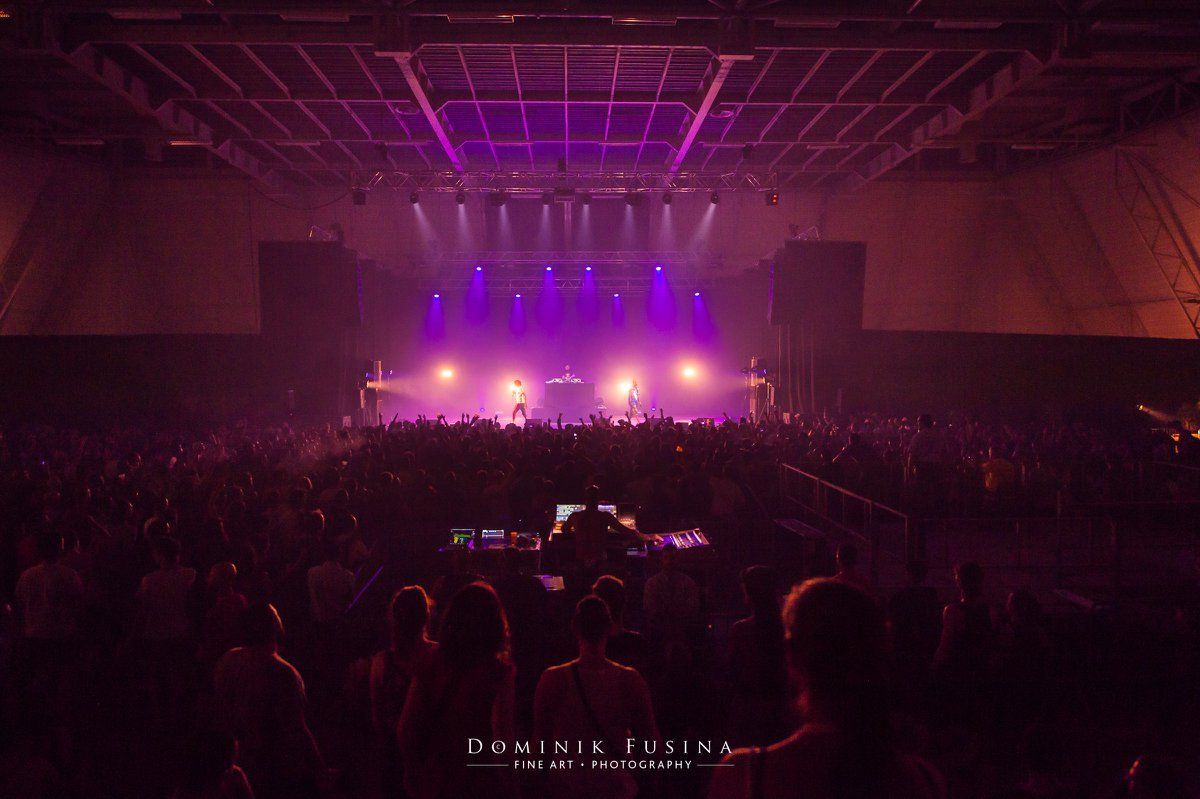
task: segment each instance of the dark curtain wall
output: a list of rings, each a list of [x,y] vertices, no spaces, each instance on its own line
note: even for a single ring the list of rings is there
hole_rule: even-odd
[[[1200,397],[1200,343],[1189,341],[1144,339],[923,332],[866,331],[819,340],[815,374],[818,407],[834,407],[840,388],[843,409],[911,413],[964,410],[1038,415],[1047,411],[1128,412],[1139,403],[1170,410]],[[260,336],[103,336],[99,337],[0,337],[0,423],[11,424],[36,419],[76,425],[103,424],[113,419],[212,422],[241,417],[280,418],[285,412],[289,376],[271,338]],[[439,385],[432,369],[452,356],[468,372],[475,358],[482,369],[512,342],[508,325],[508,300],[493,299],[486,324],[453,333],[462,316],[462,297],[445,297],[447,335],[430,340],[425,327],[429,297],[415,290],[414,284],[368,271],[365,292],[368,322],[361,330],[360,356],[381,358],[396,374],[395,391],[433,397],[447,388]],[[724,383],[707,383],[702,397],[689,398],[677,382],[662,399],[669,412],[742,413],[744,399],[738,370],[755,354],[774,360],[774,329],[766,324],[767,277],[758,271],[720,281],[705,296],[718,335],[698,351],[709,374],[722,373]],[[546,349],[534,343],[540,335],[531,301],[528,331],[514,352],[532,352],[525,376],[538,381],[568,352],[579,372],[601,372],[621,354],[656,359],[665,335],[649,327],[636,298],[628,305],[626,333],[614,336],[605,309],[593,328],[567,325]],[[508,367],[478,398],[488,409],[507,400]],[[683,346],[692,334],[685,296],[675,330],[665,336]],[[674,377],[640,374],[644,390],[667,385]]]

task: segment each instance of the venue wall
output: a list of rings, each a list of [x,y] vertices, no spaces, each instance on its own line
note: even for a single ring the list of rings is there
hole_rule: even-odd
[[[699,251],[721,271],[735,274],[773,251],[792,225],[818,228],[825,238],[866,241],[868,254],[864,322],[867,329],[1136,336],[1188,338],[1193,332],[1116,193],[1113,177],[1115,149],[1104,148],[1000,180],[885,179],[852,193],[784,192],[779,207],[767,208],[758,194],[726,194],[712,207],[704,194],[677,195],[671,206],[647,202],[648,227],[634,238],[657,250]],[[257,332],[256,242],[304,238],[310,225],[341,225],[349,248],[402,275],[437,267],[444,253],[485,248],[498,243],[480,195],[457,207],[451,195],[423,195],[419,205],[410,205],[406,192],[373,190],[366,206],[355,206],[337,190],[300,198],[269,197],[243,178],[147,169],[112,170],[32,153],[5,146],[0,149],[0,256],[29,228],[61,230],[45,253],[31,263],[25,288],[3,326],[4,334],[107,335]],[[1171,183],[1184,187],[1200,180],[1200,116],[1193,115],[1171,125],[1158,126],[1126,142]],[[1169,188],[1162,198],[1183,241],[1200,241],[1200,209],[1188,195]],[[46,202],[50,193],[69,202]]]

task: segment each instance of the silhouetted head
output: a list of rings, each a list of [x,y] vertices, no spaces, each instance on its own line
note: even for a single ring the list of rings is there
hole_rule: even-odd
[[[442,620],[439,640],[441,652],[450,668],[460,672],[468,670],[487,661],[507,654],[509,630],[505,612],[495,590],[484,582],[474,582],[461,589],[452,599]]]
[[[425,631],[430,615],[430,600],[422,587],[414,585],[404,587],[393,596],[389,609],[389,617],[393,644],[397,649],[404,650],[411,649]]]
[[[626,592],[624,582],[613,575],[603,575],[597,579],[592,588],[592,593],[602,599],[607,606],[614,623],[619,624],[623,617],[623,611],[626,600]]]
[[[767,566],[759,565],[753,565],[743,570],[741,574],[741,583],[746,600],[755,617],[779,616],[779,595],[778,578],[775,570]]]
[[[577,603],[572,623],[573,630],[580,641],[592,644],[600,644],[607,639],[612,629],[613,621],[608,605],[599,597],[594,595],[587,595]]]
[[[807,581],[791,591],[784,609],[784,621],[789,664],[810,706],[833,719],[856,715],[864,709],[860,704],[865,701],[880,701],[887,695],[883,685],[886,636],[883,614],[873,600],[862,590],[840,581],[823,578]]]
[[[284,630],[281,618],[274,606],[269,603],[257,603],[248,607],[242,616],[242,627],[243,635],[247,643],[252,646],[275,646],[283,636]]]
[[[584,499],[585,497],[585,505],[588,510],[594,510],[598,509],[600,498],[600,491],[597,485],[589,485],[585,490]]]
[[[64,547],[64,540],[62,535],[55,532],[45,532],[38,536],[37,543],[37,551],[39,556],[42,560],[51,561],[57,558],[62,554]]]
[[[970,600],[978,599],[982,594],[984,576],[983,571],[978,563],[970,562],[965,562],[957,565],[955,569],[955,578],[963,598]]]
[[[160,569],[178,564],[180,559],[180,544],[175,538],[168,536],[161,536],[153,538],[151,546],[153,556]]]

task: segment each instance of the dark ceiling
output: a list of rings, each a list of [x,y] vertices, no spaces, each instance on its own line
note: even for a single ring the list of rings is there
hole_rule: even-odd
[[[189,2],[43,2],[6,5],[0,0],[0,132],[10,137],[33,138],[125,161],[229,165],[275,185],[346,185],[379,170],[426,187],[440,181],[499,186],[497,173],[509,173],[509,189],[564,170],[580,177],[638,173],[649,183],[723,181],[792,187],[856,185],[896,171],[938,177],[1006,171],[1113,140],[1132,129],[1187,110],[1200,92],[1200,6],[1165,0],[934,0],[567,2],[285,2],[274,0],[193,0]]]

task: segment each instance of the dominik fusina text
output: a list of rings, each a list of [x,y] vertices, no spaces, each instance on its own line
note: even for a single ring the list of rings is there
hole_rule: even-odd
[[[654,740],[627,738],[621,743],[592,740],[530,740],[506,741],[500,740],[486,741],[475,738],[468,738],[468,754],[477,755],[486,751],[498,756],[510,753],[514,755],[607,755],[611,754],[632,755],[675,755],[728,754],[732,749],[727,741],[699,740]],[[624,751],[614,753],[608,750],[620,746]]]

